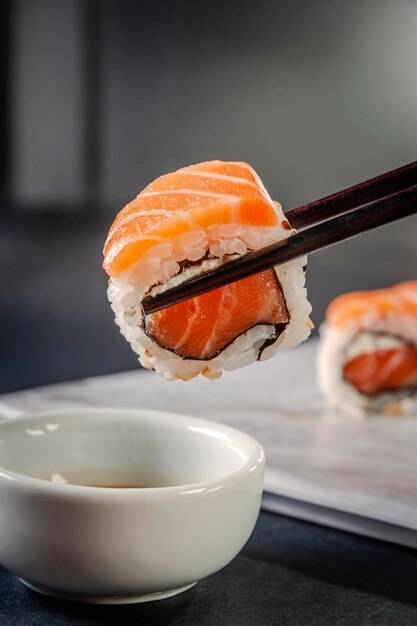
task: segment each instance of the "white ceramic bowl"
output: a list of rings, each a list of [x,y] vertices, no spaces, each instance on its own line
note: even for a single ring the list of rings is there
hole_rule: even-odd
[[[217,571],[233,559],[250,536],[260,509],[265,458],[261,446],[251,437],[227,426],[186,416],[145,410],[86,409],[47,412],[0,423],[0,562],[33,589],[53,596],[90,602],[114,603],[135,602],[163,598],[184,591],[201,579]],[[106,484],[109,488],[54,483],[44,478],[74,477],[80,471],[90,484]],[[116,488],[120,485],[158,485],[147,488]]]

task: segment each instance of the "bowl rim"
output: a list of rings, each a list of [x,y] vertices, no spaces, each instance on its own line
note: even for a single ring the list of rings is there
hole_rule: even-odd
[[[121,419],[126,418],[145,418],[149,416],[149,421],[154,422],[157,417],[167,420],[173,420],[174,426],[178,425],[178,421],[228,435],[246,443],[245,452],[249,457],[240,468],[211,480],[156,487],[132,487],[128,488],[108,487],[99,487],[87,485],[61,484],[7,469],[0,465],[0,485],[6,480],[25,487],[53,493],[60,496],[83,496],[90,498],[93,493],[95,499],[106,499],[110,497],[121,498],[149,498],[164,494],[183,495],[191,493],[204,493],[217,490],[223,487],[226,481],[230,483],[255,470],[263,470],[265,463],[265,454],[262,446],[252,435],[221,422],[174,412],[143,408],[97,406],[87,407],[66,407],[26,413],[12,418],[0,421],[0,432],[11,423],[28,423],[44,418],[48,419],[53,416],[66,419],[84,414],[97,417],[117,413]],[[216,438],[204,431],[200,436]]]

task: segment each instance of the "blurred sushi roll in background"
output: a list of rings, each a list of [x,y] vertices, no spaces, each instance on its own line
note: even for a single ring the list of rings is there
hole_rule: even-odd
[[[278,348],[295,346],[309,336],[312,325],[309,319],[311,310],[304,285],[306,259],[300,259],[247,278],[145,317],[140,304],[145,296],[159,293],[209,269],[296,233],[286,219],[279,204],[272,201],[255,171],[247,163],[212,161],[190,166],[160,177],[148,186],[118,214],[110,229],[104,249],[104,268],[110,277],[108,295],[118,325],[143,365],[170,380],[179,379],[188,380],[201,373],[211,379],[219,378],[223,370],[234,370],[258,360],[270,358]]]
[[[417,413],[417,281],[410,281],[385,289],[348,293],[336,298],[327,309],[326,320],[321,329],[321,338],[318,355],[318,383],[329,405],[359,415],[369,412],[379,412],[396,415]]]

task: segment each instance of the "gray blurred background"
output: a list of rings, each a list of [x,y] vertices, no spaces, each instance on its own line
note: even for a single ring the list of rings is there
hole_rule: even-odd
[[[276,0],[199,2],[195,0],[2,0],[0,22],[0,153],[2,158],[0,222],[0,391],[137,367],[137,360],[115,328],[106,298],[106,279],[101,269],[101,248],[115,213],[155,176],[190,163],[209,159],[246,160],[256,168],[273,197],[289,209],[398,166],[417,158],[417,2],[410,0]],[[309,262],[308,282],[314,321],[318,326],[329,300],[344,290],[378,287],[417,276],[417,219],[408,220],[314,255]]]

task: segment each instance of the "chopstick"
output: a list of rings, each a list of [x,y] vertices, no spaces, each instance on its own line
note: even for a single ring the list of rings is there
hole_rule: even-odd
[[[298,230],[326,220],[373,201],[417,184],[417,161],[411,163],[338,192],[289,211],[285,214],[292,227]]]
[[[351,211],[305,229],[295,235],[261,249],[249,253],[214,269],[206,272],[158,295],[145,297],[142,303],[143,313],[147,315],[239,280],[317,251],[378,227],[410,216],[417,213],[417,183],[394,193],[389,193]],[[377,177],[381,180],[385,177]],[[317,213],[315,219],[319,218]],[[390,189],[388,184],[386,189]]]

